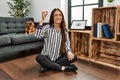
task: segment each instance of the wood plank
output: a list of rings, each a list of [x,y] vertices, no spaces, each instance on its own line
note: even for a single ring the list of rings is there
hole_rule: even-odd
[[[107,66],[120,70],[120,66],[116,65],[116,61],[114,61],[115,63],[113,65],[113,60],[111,64],[111,60],[104,58],[98,58],[96,59],[91,59],[92,62],[96,63]],[[117,62],[117,64],[118,64],[118,63]]]
[[[77,42],[78,38],[77,40],[78,36],[78,33],[75,33],[74,36],[74,48],[75,52],[79,50],[77,48],[78,44]]]
[[[74,32],[77,33],[75,32],[80,33],[78,32],[83,33],[89,33],[90,35],[91,31],[89,30],[69,30],[71,29],[67,30],[70,32]]]
[[[71,48],[73,52],[75,52],[74,49],[75,44],[74,43],[74,34],[75,33],[71,32]]]
[[[118,61],[120,62],[120,57],[110,55],[104,54],[100,54],[100,56],[106,58]]]
[[[8,74],[1,69],[0,70],[0,80],[13,80]]]
[[[17,59],[11,60],[1,63],[0,64],[0,69],[3,69],[9,76],[13,78],[13,80],[57,80],[55,79],[60,80],[80,80],[78,79],[87,80],[111,80],[109,79],[114,80],[119,80],[120,76],[119,77],[120,72],[117,70],[113,68],[105,67],[107,66],[99,65],[95,64],[88,61],[88,62],[80,60],[79,60],[75,63],[73,64],[76,64],[78,68],[79,69],[75,72],[70,72],[54,71],[49,71],[44,73],[40,73],[39,70],[39,66],[36,62],[35,60],[35,56],[39,54],[33,54],[35,55],[25,56],[27,57],[22,57]],[[108,77],[105,77],[106,76]]]
[[[102,38],[92,38],[92,40],[105,41],[111,42],[120,43],[120,41],[115,41],[115,39],[114,38],[110,39]]]

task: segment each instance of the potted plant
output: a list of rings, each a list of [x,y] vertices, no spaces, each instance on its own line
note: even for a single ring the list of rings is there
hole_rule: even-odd
[[[108,6],[114,6],[114,0],[107,0],[108,4]]]
[[[110,3],[111,3],[115,0],[106,0]]]
[[[9,9],[10,16],[17,17],[24,17],[28,16],[29,8],[30,4],[31,3],[26,0],[11,0],[11,2],[7,2],[8,6],[9,6],[10,10]]]

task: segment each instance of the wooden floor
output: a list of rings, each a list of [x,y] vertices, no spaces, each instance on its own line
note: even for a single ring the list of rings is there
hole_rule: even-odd
[[[120,70],[113,69],[108,67],[92,63],[81,60],[79,60],[75,63],[78,67],[78,70],[75,72],[66,72],[50,71],[43,73],[41,73],[39,72],[40,68],[39,69],[40,65],[35,61],[35,56],[38,54],[33,54],[31,55],[25,56],[23,57],[10,60],[6,61],[0,63],[0,69],[1,69],[10,77],[3,78],[2,74],[1,72],[0,80],[120,80]]]

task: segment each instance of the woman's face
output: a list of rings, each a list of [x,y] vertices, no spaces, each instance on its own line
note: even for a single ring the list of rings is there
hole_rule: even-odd
[[[57,11],[54,12],[54,23],[56,24],[60,24],[62,21],[62,16],[61,12],[57,10]]]

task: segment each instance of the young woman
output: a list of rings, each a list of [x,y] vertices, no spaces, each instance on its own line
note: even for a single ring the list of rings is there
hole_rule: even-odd
[[[44,37],[44,46],[42,52],[37,56],[36,57],[36,61],[42,66],[41,68],[41,72],[44,72],[48,70],[49,68],[49,70],[66,71],[76,71],[77,69],[77,68],[74,64],[70,64],[76,61],[77,59],[77,57],[71,52],[70,45],[69,37],[68,33],[66,29],[66,26],[63,14],[61,10],[57,8],[55,8],[51,13],[49,23],[48,25],[43,26],[43,23],[48,13],[48,11],[43,11],[42,14],[42,18],[39,23],[39,25],[38,25],[36,30],[35,35],[37,38],[41,38]]]

